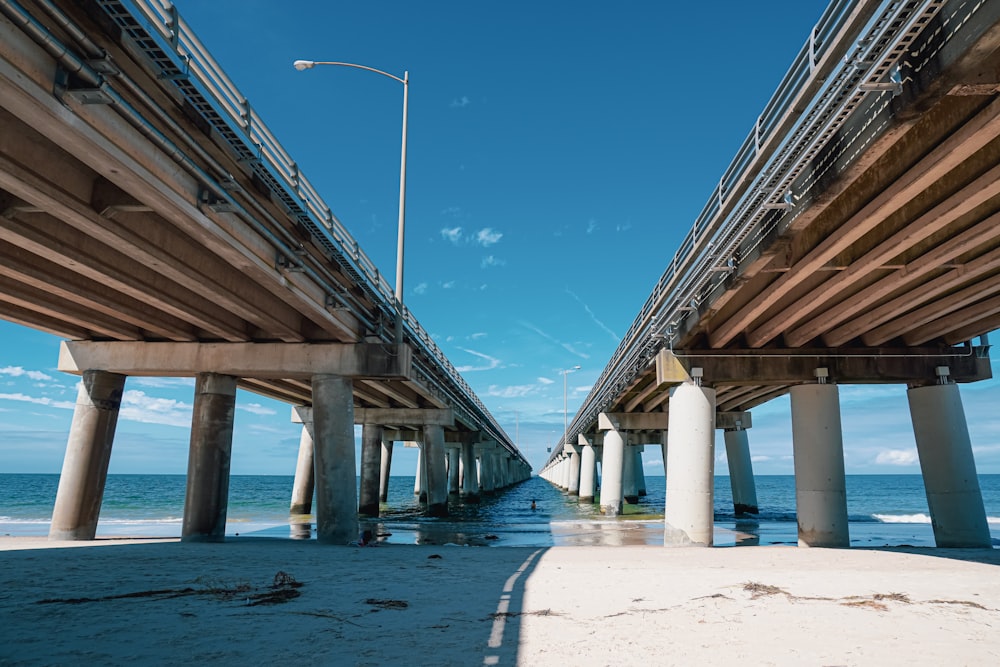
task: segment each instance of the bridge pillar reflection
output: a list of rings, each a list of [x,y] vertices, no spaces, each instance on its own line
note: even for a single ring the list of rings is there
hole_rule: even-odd
[[[107,476],[111,452],[126,376],[102,371],[86,370],[82,375],[59,482],[49,534],[49,540],[94,540]]]
[[[939,547],[991,548],[991,539],[974,460],[970,438],[957,384],[947,383],[935,385],[910,388],[907,393],[911,417],[936,544]],[[948,382],[946,373],[943,381]]]
[[[596,483],[596,453],[593,445],[584,436],[580,435],[578,439],[582,447],[580,463],[580,478],[578,496],[579,503],[593,503],[595,495]]]
[[[793,438],[793,449],[799,546],[832,547],[850,547],[846,494],[844,459],[838,387],[833,384],[817,384],[796,385],[790,388]],[[820,380],[825,379],[825,369],[817,369]]]
[[[222,541],[225,537],[233,430],[237,383],[237,377],[212,373],[199,373],[196,380],[185,498],[181,536],[183,541]]]
[[[716,402],[716,390],[688,381],[675,387],[669,401],[669,439],[666,486],[664,545],[669,546],[712,546],[714,542],[714,441]]]
[[[381,461],[383,437],[383,426],[368,423],[362,425],[360,481],[358,513],[366,517],[379,517],[379,499],[381,479]]]
[[[297,515],[307,515],[311,513],[314,493],[315,477],[312,408],[303,406],[295,406],[292,412],[292,420],[302,423],[302,428],[299,447],[290,508],[290,514]]]
[[[328,374],[319,374],[312,377],[316,483],[316,519],[317,541],[345,545],[358,537],[358,513],[354,427],[353,386],[350,378]]]

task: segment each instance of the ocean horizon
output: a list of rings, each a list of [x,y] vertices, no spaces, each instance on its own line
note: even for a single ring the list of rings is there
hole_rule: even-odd
[[[372,529],[386,543],[514,546],[662,544],[665,477],[646,476],[647,493],[635,505],[627,504],[623,516],[611,518],[601,516],[598,504],[582,503],[536,476],[470,505],[453,496],[449,502],[449,517],[428,518],[413,492],[414,476],[395,476],[390,479],[389,497],[378,519],[359,520],[360,527]],[[935,546],[921,474],[913,475],[846,475],[850,543],[855,546]],[[98,537],[180,537],[186,475],[109,474],[97,531]],[[755,476],[760,514],[752,518],[736,516],[733,510],[728,475],[715,477],[715,545],[797,544],[794,475],[761,475]],[[226,536],[283,538],[312,536],[312,516],[289,516],[293,475],[232,475],[230,481]],[[47,536],[59,478],[59,474],[0,474],[0,536]],[[978,475],[994,546],[1000,546],[1000,475]]]

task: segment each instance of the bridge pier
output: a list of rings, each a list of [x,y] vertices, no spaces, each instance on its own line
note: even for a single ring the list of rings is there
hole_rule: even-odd
[[[126,376],[102,371],[88,370],[83,372],[63,462],[48,538],[52,540],[91,540],[95,538],[113,442]]]
[[[383,437],[383,426],[375,424],[368,423],[362,425],[361,457],[360,480],[358,514],[367,517],[379,517],[379,501],[381,477],[381,460]]]
[[[418,449],[417,456],[417,462],[415,474],[414,491],[414,495],[417,496],[419,502],[426,503],[428,498],[427,493],[427,472],[425,448],[423,442],[418,442],[416,445]]]
[[[475,452],[473,443],[470,442],[461,444],[462,468],[463,468],[461,498],[466,502],[474,503],[480,501],[479,490],[479,485]]]
[[[582,442],[579,494],[578,499],[580,503],[593,503],[595,495],[596,477],[596,454],[593,445],[581,436],[579,438]]]
[[[358,533],[354,424],[353,389],[351,378],[321,373],[312,377],[316,483],[316,513],[317,541],[345,545],[356,538]]]
[[[233,430],[237,383],[236,377],[212,373],[199,373],[196,379],[186,490],[181,536],[182,541],[222,541],[225,537]]]
[[[567,462],[568,480],[567,491],[570,496],[579,496],[580,490],[581,468],[581,460],[579,451],[573,446],[566,443],[563,447],[569,450],[569,456]]]
[[[635,446],[635,472],[637,496],[642,497],[647,495],[646,481],[644,473],[642,455],[643,455],[645,444]]]
[[[820,547],[850,547],[846,495],[846,488],[838,387],[832,384],[801,384],[790,388],[793,438],[793,449],[799,546]]]
[[[294,421],[302,422],[302,427],[290,507],[290,515],[307,515],[311,513],[314,493],[315,477],[312,408],[303,406],[295,406],[292,412]]]
[[[638,504],[638,484],[636,468],[636,447],[633,445],[625,445],[624,449],[623,464],[623,473],[622,492],[625,503],[634,504]]]
[[[909,388],[907,393],[911,417],[936,544],[940,547],[990,548],[992,543],[980,489],[969,435],[958,386],[952,383]]]
[[[747,432],[742,426],[724,429],[724,438],[726,449],[732,495],[735,515],[739,516],[759,513],[759,508],[756,493]]]
[[[436,424],[426,424],[423,430],[423,446],[427,486],[427,516],[443,517],[448,515],[448,482],[445,464],[446,453],[443,427]]]
[[[448,473],[448,491],[449,495],[455,494],[456,496],[460,491],[460,446],[451,446],[446,448],[447,453]]]
[[[666,485],[664,545],[669,546],[712,546],[714,542],[714,441],[716,402],[716,390],[687,381],[675,387],[669,402],[669,441]]]
[[[383,438],[381,445],[380,474],[379,493],[379,500],[381,504],[387,502],[388,496],[392,456],[394,443],[392,439]]]
[[[606,516],[612,517],[620,515],[623,509],[623,473],[625,450],[624,442],[620,432],[609,423],[609,427],[604,434],[603,457],[600,498],[601,510]]]

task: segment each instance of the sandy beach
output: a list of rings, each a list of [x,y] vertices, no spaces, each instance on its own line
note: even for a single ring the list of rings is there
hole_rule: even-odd
[[[651,546],[520,548],[425,546],[331,547],[308,541],[238,538],[219,544],[181,543],[175,539],[117,539],[83,543],[51,543],[39,538],[0,538],[0,665],[97,664],[492,665],[732,664],[735,659],[747,665],[935,665],[1000,664],[1000,550],[834,550],[779,547],[672,549]]]

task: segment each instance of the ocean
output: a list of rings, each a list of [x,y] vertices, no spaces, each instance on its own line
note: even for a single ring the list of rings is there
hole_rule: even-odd
[[[596,505],[579,503],[537,476],[472,505],[452,498],[449,518],[425,518],[413,492],[414,477],[391,477],[389,498],[379,519],[363,522],[361,528],[371,528],[381,541],[390,543],[516,546],[662,544],[665,478],[647,476],[647,494],[635,505],[626,505],[623,517],[603,518]],[[933,536],[921,475],[848,475],[846,479],[851,542],[855,546],[934,546]],[[109,475],[98,528],[98,537],[147,536],[179,537],[185,490],[184,475]],[[756,476],[760,515],[754,520],[738,519],[733,512],[728,476],[717,476],[715,482],[715,545],[796,544],[794,476]],[[293,480],[291,476],[233,476],[231,476],[226,536],[286,538],[312,534],[308,516],[290,519],[288,510]],[[59,477],[55,474],[0,474],[0,536],[47,536]],[[994,545],[1000,547],[1000,475],[979,475],[979,479]]]

